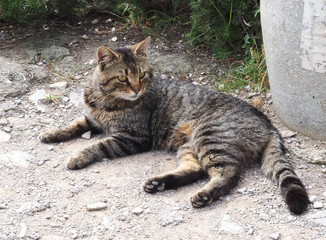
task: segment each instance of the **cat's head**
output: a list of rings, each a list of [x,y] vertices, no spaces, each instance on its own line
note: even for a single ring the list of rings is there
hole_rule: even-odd
[[[112,50],[109,48],[102,46],[98,48],[97,53],[98,65],[94,73],[93,81],[97,84],[100,91],[106,96],[110,98],[121,99],[131,101],[137,100],[146,90],[149,86],[152,75],[152,68],[147,61],[147,53],[150,37],[147,37],[145,40],[135,45]]]

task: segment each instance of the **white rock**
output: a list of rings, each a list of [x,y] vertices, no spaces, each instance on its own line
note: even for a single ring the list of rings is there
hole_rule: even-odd
[[[25,223],[21,223],[21,229],[18,235],[18,238],[24,238],[26,234],[27,230],[27,227]]]
[[[247,188],[240,188],[242,189],[238,189],[237,191],[242,194],[246,193],[247,192]]]
[[[313,207],[316,209],[319,209],[323,207],[323,203],[318,201],[317,201],[313,203]]]
[[[59,81],[61,82],[57,82],[49,85],[50,88],[59,89],[66,89],[68,85],[68,83],[64,81]]]
[[[8,163],[19,167],[28,167],[29,163],[30,160],[34,158],[33,156],[27,153],[20,151],[15,151],[7,153],[4,154],[0,154],[0,162]]]
[[[260,219],[265,220],[266,220],[266,221],[270,219],[269,215],[265,213],[260,213],[259,215]]]
[[[91,131],[89,131],[85,133],[80,136],[84,139],[88,139],[87,140],[91,139]]]
[[[311,222],[319,226],[321,226],[326,227],[326,211],[319,211],[317,212],[312,214],[308,214],[306,215],[306,219],[310,222]]]
[[[143,209],[139,207],[137,207],[133,209],[132,212],[132,213],[136,215],[141,215],[139,214],[143,213]]]
[[[0,142],[6,142],[10,140],[10,135],[5,132],[0,130]]]
[[[106,229],[110,230],[114,230],[114,226],[112,222],[105,216],[104,215],[103,221],[104,222],[102,222]]]
[[[281,236],[280,233],[274,232],[269,235],[271,239],[276,240],[280,239]]]
[[[241,226],[240,226],[236,223],[231,221],[229,215],[225,215],[222,220],[221,226],[219,230],[219,232],[225,232],[233,234],[238,234],[242,232],[243,232],[243,230]]]
[[[315,202],[318,200],[318,196],[313,195],[309,197],[310,202],[314,203]]]
[[[94,211],[101,210],[107,208],[107,204],[102,202],[98,202],[96,203],[88,204],[87,207],[86,207],[88,211]]]
[[[6,126],[8,124],[8,120],[5,118],[1,118],[0,121],[0,126]]]
[[[92,65],[97,65],[97,60],[96,59],[91,59],[88,63],[88,65],[94,66]]]
[[[81,92],[71,92],[69,95],[70,103],[71,103],[77,107],[81,107],[83,104],[83,93]]]
[[[94,19],[92,22],[92,24],[96,24],[100,21],[98,19]]]
[[[162,222],[162,226],[166,226],[172,223],[177,224],[183,221],[183,217],[181,213],[178,211],[173,211],[169,210],[171,211],[165,211],[163,214]]]
[[[5,204],[0,204],[0,209],[6,209],[7,208]]]
[[[110,39],[114,42],[117,41],[117,37],[112,37],[112,39]]]
[[[284,130],[283,132],[282,130],[281,136],[282,134],[283,138],[287,138],[294,137],[297,133],[291,130]]]

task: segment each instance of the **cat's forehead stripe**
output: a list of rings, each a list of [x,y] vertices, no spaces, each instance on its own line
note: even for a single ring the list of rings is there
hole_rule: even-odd
[[[125,63],[132,73],[136,74],[137,72],[137,67],[136,60],[133,53],[131,49],[124,47],[125,48],[121,48],[115,49],[115,51],[121,54],[123,58],[124,63]]]

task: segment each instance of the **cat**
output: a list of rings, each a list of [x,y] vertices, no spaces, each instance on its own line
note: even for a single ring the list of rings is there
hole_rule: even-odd
[[[180,187],[194,182],[208,175],[209,179],[208,183],[194,195],[190,200],[193,207],[198,208],[208,205],[222,196],[228,194],[238,183],[242,171],[254,162],[260,162],[264,173],[278,185],[290,211],[295,214],[301,214],[306,211],[310,200],[303,184],[295,173],[286,155],[286,150],[279,132],[271,123],[264,114],[251,105],[230,95],[188,83],[157,78],[153,77],[153,70],[147,59],[150,36],[139,43],[128,47],[124,47],[113,50],[104,46],[99,47],[97,51],[98,66],[96,68],[92,79],[84,89],[84,99],[87,115],[79,118],[66,127],[49,130],[40,134],[40,140],[45,143],[60,142],[79,136],[88,131],[101,131],[108,133],[106,137],[69,158],[68,169],[79,169],[104,158],[111,159],[148,151],[156,149],[176,152],[180,165],[175,170],[150,178],[144,183],[143,188],[146,192],[151,193]]]

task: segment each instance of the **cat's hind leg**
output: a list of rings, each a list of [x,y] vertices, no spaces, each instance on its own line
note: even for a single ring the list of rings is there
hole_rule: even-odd
[[[180,161],[178,168],[167,173],[150,178],[144,183],[143,187],[146,192],[153,193],[164,190],[168,189],[172,189],[192,183],[204,177],[204,172],[199,163],[197,158],[197,154],[195,153],[194,148],[190,143],[186,143],[179,148],[177,155],[177,157]]]
[[[209,204],[214,200],[216,200],[220,197],[229,193],[229,192],[237,183],[240,177],[240,163],[239,158],[235,157],[232,153],[228,153],[227,150],[217,150],[207,151],[203,158],[201,160],[203,167],[207,172],[209,174],[210,180],[199,192],[194,195],[191,199],[192,206],[197,208],[205,206]]]
[[[59,128],[54,128],[41,133],[39,136],[40,140],[45,143],[62,142],[75,137],[79,136],[88,131],[92,129],[93,129],[90,123],[85,116],[79,118],[74,121],[69,125],[67,127]]]

